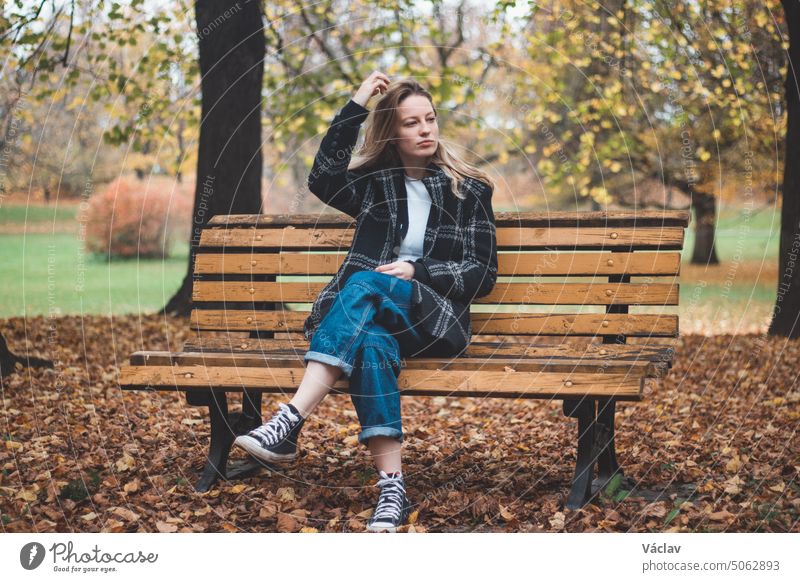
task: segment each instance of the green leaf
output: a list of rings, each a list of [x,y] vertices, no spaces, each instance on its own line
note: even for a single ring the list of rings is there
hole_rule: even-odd
[[[618,503],[622,501],[627,498],[630,494],[630,491],[626,490],[623,489],[618,492],[614,498],[614,501]]]
[[[622,474],[618,474],[614,475],[605,488],[605,496],[613,497],[615,493],[619,488],[621,484],[622,480]]]
[[[673,519],[678,515],[680,511],[680,507],[676,507],[670,511],[666,517],[664,522],[663,525],[664,527],[668,526]]]

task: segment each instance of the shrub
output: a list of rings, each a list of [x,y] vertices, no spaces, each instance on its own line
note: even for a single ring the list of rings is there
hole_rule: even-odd
[[[86,219],[86,246],[88,251],[104,255],[109,259],[137,257],[146,258],[163,258],[168,256],[172,239],[177,227],[183,228],[187,222],[184,215],[191,212],[191,198],[187,202],[186,188],[173,189],[166,180],[160,180],[155,184],[147,180],[139,180],[127,177],[121,177],[112,182],[90,199]]]

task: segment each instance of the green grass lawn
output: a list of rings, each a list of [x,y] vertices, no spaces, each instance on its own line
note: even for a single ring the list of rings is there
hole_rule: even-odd
[[[57,313],[63,314],[100,313],[128,314],[154,311],[162,307],[178,287],[185,273],[188,245],[179,246],[173,256],[166,260],[121,260],[110,262],[86,254],[74,233],[77,206],[42,207],[5,204],[0,215],[0,317]],[[690,317],[699,312],[716,312],[721,306],[733,317],[741,310],[754,310],[759,318],[770,312],[776,293],[774,278],[760,276],[761,267],[775,269],[777,259],[780,216],[778,211],[767,209],[750,214],[749,221],[740,210],[726,210],[720,213],[717,234],[717,250],[722,264],[707,271],[688,265],[694,237],[691,227],[687,232],[683,258],[685,266],[681,278],[681,314]],[[21,225],[34,225],[33,234],[18,233]],[[732,260],[738,251],[744,261],[740,266]],[[3,225],[15,228],[14,233],[2,234]],[[553,310],[575,312],[574,305]],[[55,233],[48,232],[51,224],[59,225]],[[499,309],[515,311],[518,307],[510,306]],[[646,312],[651,308],[635,308]]]
[[[166,261],[156,260],[128,260],[109,262],[86,254],[77,238],[70,234],[0,234],[0,278],[4,283],[0,288],[0,317],[51,314],[124,314],[154,311],[161,308],[179,286],[186,271],[188,245]]]
[[[46,206],[17,204],[4,204],[0,209],[0,227],[13,224],[18,225],[34,223],[74,223],[78,212],[79,206],[73,202],[69,204],[63,204]]]
[[[739,209],[725,209],[719,212],[716,234],[716,245],[718,256],[721,262],[731,261],[738,254],[745,260],[761,260],[768,261],[777,260],[779,249],[780,225],[780,209],[771,207],[751,212],[749,216]],[[684,247],[682,254],[682,260],[687,263],[691,257],[691,252],[694,247],[694,225],[692,221],[686,231]]]

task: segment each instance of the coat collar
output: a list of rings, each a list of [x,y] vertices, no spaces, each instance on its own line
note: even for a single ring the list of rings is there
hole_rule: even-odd
[[[427,167],[428,175],[422,179],[424,184],[429,188],[434,184],[438,184],[440,188],[448,184],[449,180],[443,169],[438,166],[434,162],[430,162]],[[405,179],[405,172],[403,167],[393,167],[379,170],[374,174],[377,179],[387,181],[401,179]]]
[[[408,231],[408,218],[407,195],[405,185],[405,172],[403,167],[393,167],[377,171],[374,177],[382,182],[390,217],[391,229],[395,236],[395,242],[398,246]],[[444,204],[445,197],[449,190],[449,179],[443,170],[431,161],[427,167],[428,175],[421,179],[431,197],[432,203],[426,231],[431,229],[436,233],[436,225],[441,222],[441,214]],[[433,245],[431,239],[425,236],[424,255],[428,256],[432,250]]]

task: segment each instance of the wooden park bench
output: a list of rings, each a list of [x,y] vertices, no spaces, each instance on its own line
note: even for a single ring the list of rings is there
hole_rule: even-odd
[[[459,358],[406,358],[399,382],[403,395],[562,399],[564,414],[578,419],[577,463],[566,508],[580,508],[621,471],[615,452],[615,402],[643,400],[643,385],[659,380],[672,365],[674,339],[679,334],[678,315],[662,307],[679,305],[680,252],[690,214],[683,211],[610,211],[577,213],[496,213],[499,277],[493,292],[472,304],[473,342]],[[308,308],[328,279],[337,271],[353,237],[354,220],[344,215],[236,215],[214,217],[202,232],[196,261],[191,322],[198,333],[179,353],[136,351],[121,371],[121,388],[186,392],[188,403],[210,407],[211,441],[207,464],[195,489],[206,492],[219,477],[227,479],[248,475],[264,465],[251,461],[227,464],[233,439],[261,424],[261,393],[294,393],[304,373],[303,355],[309,347],[301,332]],[[244,392],[241,413],[228,412],[226,392]],[[348,393],[346,377],[334,385],[335,392]],[[632,306],[663,306],[641,312],[631,312]]]

